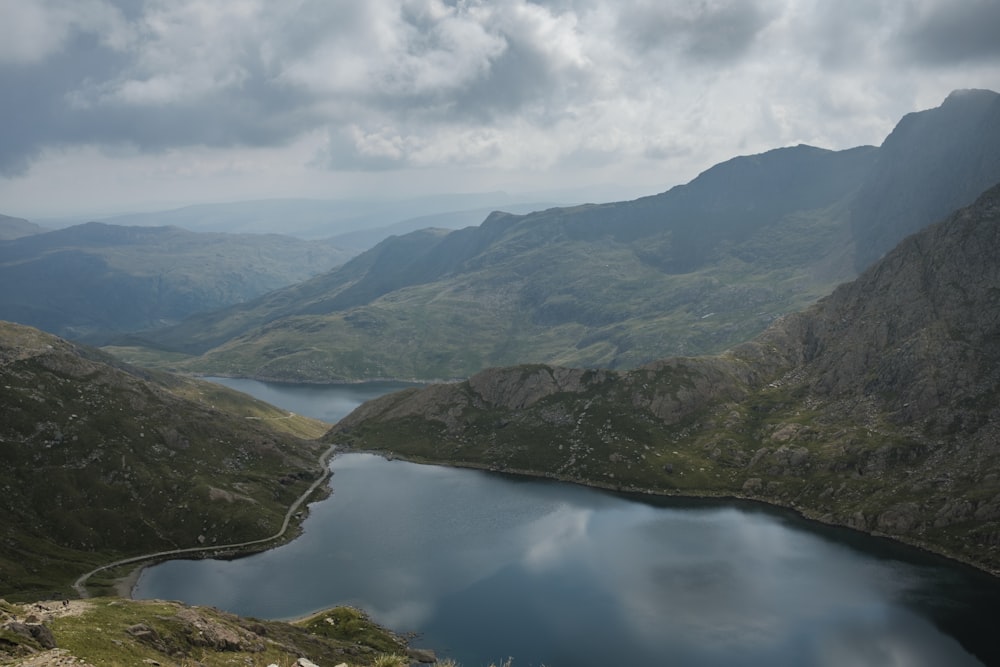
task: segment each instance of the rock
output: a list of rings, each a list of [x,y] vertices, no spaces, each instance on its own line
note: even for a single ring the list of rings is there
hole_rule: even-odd
[[[878,530],[890,534],[904,534],[911,531],[918,523],[920,514],[920,507],[915,503],[909,502],[897,505],[879,514],[876,522]]]
[[[154,629],[143,623],[139,623],[125,628],[125,632],[140,642],[149,646],[162,653],[169,653],[168,648],[159,635]]]
[[[259,652],[264,651],[264,645],[257,636],[240,628],[235,628],[205,617],[193,609],[183,609],[176,615],[177,619],[189,625],[189,641],[195,646],[205,646],[217,651],[236,651]]]
[[[34,641],[44,649],[52,649],[57,647],[55,639],[51,631],[47,626],[31,623],[23,623],[12,621],[3,625],[2,628],[13,633]]]
[[[435,652],[432,650],[427,649],[407,648],[407,657],[417,661],[418,663],[429,664],[437,663],[437,658]]]
[[[304,657],[300,657],[296,662],[296,667],[320,667],[310,660]]]

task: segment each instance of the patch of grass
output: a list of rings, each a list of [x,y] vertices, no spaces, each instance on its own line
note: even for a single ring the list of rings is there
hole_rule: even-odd
[[[313,634],[345,642],[362,644],[368,646],[389,656],[395,655],[402,645],[398,638],[373,622],[363,611],[348,607],[338,607],[312,616],[298,624]]]

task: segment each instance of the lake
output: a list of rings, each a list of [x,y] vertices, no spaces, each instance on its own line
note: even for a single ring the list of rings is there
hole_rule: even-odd
[[[420,633],[415,645],[430,647],[468,667],[479,667],[514,656],[513,667],[580,667],[617,665],[794,666],[886,665],[917,666],[1000,664],[995,633],[1000,614],[1000,586],[994,578],[891,542],[807,522],[790,513],[756,504],[641,498],[543,480],[387,460],[368,454],[345,454],[333,459],[332,497],[311,506],[302,537],[275,550],[232,561],[172,561],[145,570],[137,586],[135,597],[177,599],[258,617],[289,618],[341,603],[365,608],[374,619],[398,631]],[[289,397],[262,397],[288,409],[315,417]],[[340,387],[313,387],[310,401],[327,392],[358,391],[359,384]],[[268,391],[283,393],[283,385],[268,385]]]

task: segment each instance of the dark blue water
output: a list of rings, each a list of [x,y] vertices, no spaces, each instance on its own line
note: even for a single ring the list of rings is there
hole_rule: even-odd
[[[146,570],[137,586],[136,597],[177,599],[258,617],[288,618],[336,604],[354,604],[397,631],[421,633],[418,642],[471,667],[514,657],[514,666],[582,667],[615,665],[838,666],[920,666],[997,664],[995,629],[1000,617],[1000,588],[993,578],[888,542],[803,521],[785,512],[748,504],[640,499],[552,482],[386,460],[371,455],[349,454],[334,459],[333,496],[311,507],[303,537],[275,550],[234,561],[173,561]]]

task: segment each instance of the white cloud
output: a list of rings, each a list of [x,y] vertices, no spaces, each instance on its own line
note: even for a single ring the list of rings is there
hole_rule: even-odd
[[[76,31],[96,36],[104,46],[117,50],[125,48],[132,36],[124,18],[119,11],[107,2],[99,0],[36,0],[28,3],[23,0],[0,0],[0,65],[37,63],[65,48],[71,35]]]
[[[436,169],[451,188],[456,173],[486,189],[621,180],[662,190],[728,157],[800,142],[835,148],[880,142],[903,114],[939,104],[953,88],[1000,88],[1000,48],[990,29],[999,19],[996,1],[972,0],[956,5],[945,0],[848,0],[834,4],[818,0],[624,0],[614,3],[604,0],[299,0],[277,3],[260,0],[0,0],[0,83],[18,103],[0,108],[0,180],[3,201],[27,202],[28,183],[55,154],[100,148],[126,170],[136,155],[216,151],[265,150],[291,173],[331,169],[333,185],[356,182],[357,173],[432,183]],[[302,161],[301,140],[308,135],[315,150]],[[258,193],[262,183],[247,173],[245,190]]]

